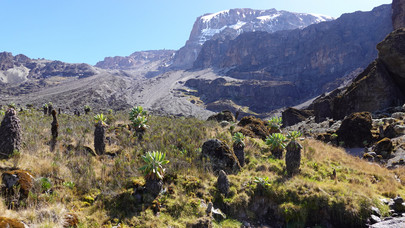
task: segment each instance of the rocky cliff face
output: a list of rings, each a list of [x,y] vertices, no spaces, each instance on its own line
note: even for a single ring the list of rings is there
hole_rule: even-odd
[[[212,81],[210,80],[191,79],[186,82],[186,86],[194,88],[198,88],[197,96],[200,96],[202,101],[210,106],[213,106],[215,102],[219,100],[219,98],[226,103],[226,100],[231,100],[241,106],[249,107],[250,110],[254,112],[261,112],[270,111],[287,105],[291,103],[300,96],[296,87],[290,82],[268,81],[247,80],[241,81],[227,81],[221,77]],[[234,110],[230,107],[222,106],[217,110],[213,109],[215,111],[222,111],[219,109],[224,108]]]
[[[341,119],[354,112],[366,111],[373,112],[395,106],[402,105],[405,101],[405,68],[405,28],[401,28],[391,33],[377,46],[379,53],[378,58],[368,66],[366,70],[357,77],[351,85],[344,89],[334,91],[331,95],[318,98],[309,108],[314,110],[315,116],[319,122],[328,117],[335,119]]]
[[[104,60],[97,63],[95,66],[100,68],[107,69],[129,70],[138,68],[150,63],[157,62],[160,66],[164,66],[169,63],[175,51],[171,50],[154,50],[150,51],[145,51],[135,52],[129,56],[121,57],[122,56],[108,57],[104,58]]]
[[[24,82],[30,79],[41,79],[50,77],[54,76],[71,77],[77,77],[82,78],[94,75],[96,71],[93,67],[87,64],[70,64],[59,61],[51,61],[47,60],[31,59],[26,56],[21,54],[14,56],[8,52],[2,52],[0,55],[0,83],[7,84],[16,84]]]
[[[405,27],[405,0],[393,0],[392,6],[393,14],[392,16],[393,24],[394,29],[398,29],[404,27]]]
[[[191,67],[198,55],[201,49],[201,46],[207,41],[213,39],[223,40],[224,39],[233,39],[242,33],[246,32],[261,31],[265,31],[270,33],[282,30],[288,30],[300,28],[303,28],[309,25],[325,21],[331,21],[333,18],[326,16],[311,14],[297,13],[293,13],[285,11],[278,11],[274,9],[266,10],[238,9],[231,9],[212,14],[208,14],[198,17],[193,27],[189,38],[184,47],[177,52],[172,67],[184,68]]]
[[[267,112],[285,105],[292,106],[318,95],[328,90],[336,88],[338,84],[333,82],[361,68],[365,68],[377,55],[376,44],[392,31],[391,16],[391,5],[383,5],[370,12],[358,12],[343,15],[339,19],[309,26],[301,30],[283,31],[272,33],[260,32],[244,33],[233,40],[229,39],[223,40],[211,40],[206,42],[194,64],[195,68],[207,68],[211,67],[225,71],[225,75],[248,82],[254,80],[257,88],[261,81],[264,87],[268,81],[277,81],[289,84],[290,88],[297,92],[296,94],[280,91],[275,98],[262,97],[260,92],[256,97],[251,97],[249,106],[259,107],[261,104],[255,104],[257,100],[264,101],[269,98],[272,105],[263,105],[267,108],[255,108],[258,113]],[[241,90],[235,89],[232,93],[232,97],[218,94],[217,100],[230,97],[236,104],[248,95]],[[207,91],[206,86],[201,87],[192,87],[200,91]],[[205,96],[210,97],[211,93],[200,92]],[[273,83],[276,87],[278,83]]]

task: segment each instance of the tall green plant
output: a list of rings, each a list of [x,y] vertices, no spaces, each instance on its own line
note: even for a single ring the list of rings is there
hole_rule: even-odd
[[[107,122],[107,117],[105,116],[101,113],[102,114],[98,114],[94,116],[94,120],[96,124],[99,122],[101,122],[102,125],[105,125],[106,120]]]
[[[145,179],[150,179],[155,180],[155,179],[159,180],[163,180],[165,169],[162,167],[170,161],[165,159],[166,155],[165,153],[157,151],[152,151],[154,152],[148,152],[144,155],[142,157],[143,160],[146,164],[142,167],[140,169],[143,173],[145,175]]]

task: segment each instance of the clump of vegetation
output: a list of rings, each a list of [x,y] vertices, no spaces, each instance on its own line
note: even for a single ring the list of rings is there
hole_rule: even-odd
[[[285,136],[283,134],[279,133],[274,133],[272,134],[266,138],[266,144],[269,146],[272,153],[276,158],[280,159],[282,158],[284,149],[286,145],[287,140]]]
[[[148,123],[147,113],[143,108],[142,106],[134,106],[136,107],[132,108],[129,114],[129,119],[132,123],[132,127],[133,127],[139,139],[142,139],[145,132],[148,127],[147,123]]]
[[[0,210],[5,216],[23,221],[31,227],[61,227],[71,213],[77,216],[77,227],[110,227],[114,226],[129,227],[183,227],[187,224],[193,224],[202,217],[207,218],[214,227],[240,227],[243,220],[257,226],[257,220],[270,226],[303,227],[323,226],[330,224],[337,227],[363,227],[371,213],[371,206],[378,207],[384,216],[389,216],[389,208],[379,200],[398,195],[405,196],[405,167],[389,170],[346,154],[344,150],[311,139],[299,140],[298,133],[290,133],[280,141],[285,145],[287,138],[302,145],[299,172],[288,178],[288,159],[281,160],[267,154],[267,148],[273,145],[261,139],[232,134],[216,122],[199,120],[194,118],[180,118],[146,115],[148,127],[141,142],[134,142],[132,136],[132,121],[128,121],[128,112],[111,113],[104,131],[106,153],[97,155],[91,153],[95,148],[93,130],[96,119],[98,123],[106,122],[105,116],[95,118],[89,115],[74,116],[63,114],[58,116],[59,130],[58,145],[51,154],[48,145],[51,132],[49,127],[50,117],[37,118],[43,111],[29,110],[20,114],[22,140],[19,159],[0,159],[0,168],[16,167],[22,170],[28,170],[36,182],[18,210],[8,208],[4,195],[0,194]],[[229,176],[229,193],[221,194],[216,187],[217,177],[211,169],[209,160],[201,159],[201,145],[211,138],[217,138],[227,144],[243,144],[246,155],[246,166],[237,174]],[[227,217],[216,220],[206,217],[207,204],[221,210]],[[153,192],[147,183],[152,179],[162,183],[161,190]]]
[[[268,127],[269,125],[269,130],[270,134],[275,133],[279,133],[281,132],[280,129],[282,125],[282,117],[273,117],[267,121]]]

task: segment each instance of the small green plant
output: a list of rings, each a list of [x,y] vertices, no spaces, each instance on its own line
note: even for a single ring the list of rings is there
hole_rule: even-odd
[[[41,106],[44,108],[48,108],[48,104],[46,103]]]
[[[265,188],[268,188],[266,187],[270,186],[269,179],[268,177],[263,178],[259,177],[255,177],[255,178],[254,182],[259,185],[260,185]]]
[[[63,186],[67,187],[71,189],[73,189],[75,187],[75,183],[70,181],[68,182],[63,182]]]
[[[282,117],[272,117],[269,121],[268,119],[268,125],[271,127],[269,128],[279,129],[281,127],[282,123]]]
[[[87,114],[91,111],[91,107],[89,105],[85,105],[84,108],[85,114]]]
[[[140,169],[143,173],[145,175],[145,179],[155,179],[162,180],[164,175],[165,170],[162,166],[170,162],[168,161],[170,160],[165,160],[166,154],[162,152],[156,151],[152,151],[154,152],[147,152],[144,156],[143,154],[142,158],[146,164],[142,167]]]
[[[94,116],[94,119],[96,124],[101,121],[102,124],[104,125],[107,119],[106,115],[105,117],[102,113],[100,114],[98,114]]]
[[[52,185],[52,184],[48,178],[43,177],[38,181],[40,181],[41,187],[41,192],[45,192],[51,189]]]
[[[233,143],[236,145],[240,145],[245,146],[245,145],[244,141],[245,137],[241,132],[236,132],[232,137]]]

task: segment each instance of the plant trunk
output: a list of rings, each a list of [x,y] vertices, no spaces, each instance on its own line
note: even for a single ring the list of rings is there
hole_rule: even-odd
[[[273,154],[275,158],[280,159],[282,158],[283,154],[283,148],[276,148],[272,150],[272,154]]]
[[[234,152],[239,162],[241,167],[243,167],[245,164],[245,158],[244,147],[243,145],[235,144],[233,146]]]
[[[149,193],[154,197],[158,196],[163,187],[163,181],[158,179],[146,179],[145,187],[148,193]]]
[[[287,172],[289,176],[299,173],[299,170],[301,158],[301,146],[298,142],[294,141],[291,141],[286,147],[286,151],[287,149],[285,160]]]
[[[101,121],[96,124],[96,125],[94,133],[94,145],[95,151],[97,155],[101,155],[105,153],[105,127],[102,123]]]

